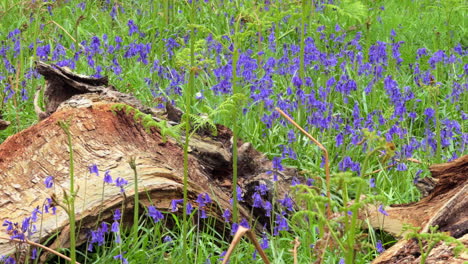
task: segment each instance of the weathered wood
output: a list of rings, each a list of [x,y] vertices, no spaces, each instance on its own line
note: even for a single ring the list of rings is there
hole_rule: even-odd
[[[162,211],[169,211],[172,199],[182,199],[183,159],[182,147],[173,140],[163,141],[159,131],[152,129],[149,133],[130,116],[121,111],[114,112],[111,108],[114,103],[126,103],[146,113],[152,114],[156,120],[167,118],[159,111],[143,106],[132,96],[120,93],[110,86],[106,86],[106,80],[95,80],[70,73],[63,69],[38,62],[38,71],[46,77],[46,111],[43,120],[33,126],[10,137],[0,145],[0,222],[7,220],[20,223],[38,206],[42,209],[45,199],[55,195],[61,200],[63,190],[69,189],[69,155],[66,135],[56,122],[66,120],[71,122],[72,145],[74,151],[75,183],[78,188],[76,203],[76,213],[81,229],[78,239],[78,245],[86,241],[86,232],[96,226],[98,218],[110,222],[113,211],[125,204],[125,213],[133,212],[133,172],[128,164],[129,158],[136,158],[141,206],[154,205]],[[198,206],[194,201],[200,193],[208,193],[215,202],[206,209],[211,216],[222,220],[222,210],[230,208],[231,181],[231,132],[223,126],[218,126],[218,136],[194,136],[191,140],[189,162],[189,184],[188,195],[193,207]],[[262,182],[272,185],[271,176],[268,171],[272,170],[271,162],[248,143],[239,142],[239,185],[248,197],[247,191]],[[42,242],[54,233],[63,231],[53,247],[68,246],[68,216],[59,208],[56,215],[42,213],[42,231],[34,234],[32,240]],[[103,192],[103,175],[108,169],[114,180],[119,176],[129,182],[124,197],[117,186],[106,185]],[[277,184],[279,196],[288,191],[291,180],[298,173],[290,168],[282,172],[284,178]],[[0,239],[0,255],[9,254],[15,250],[14,244]],[[250,205],[246,202],[239,207],[241,216],[250,218]],[[49,175],[54,177],[55,187],[51,189],[44,188],[44,179]],[[92,164],[98,164],[100,171],[100,177],[90,174],[87,167]],[[265,196],[273,197],[272,191]],[[39,222],[35,225],[40,228]]]
[[[0,119],[0,130],[5,130],[10,124],[10,122],[5,120]]]
[[[438,226],[440,232],[448,232],[450,235],[468,245],[468,171],[468,154],[451,162],[431,166],[430,169],[432,176],[435,180],[436,184],[432,191],[425,197],[419,201],[414,203],[399,205],[393,205],[385,209],[389,216],[385,216],[378,212],[377,208],[373,207],[368,207],[363,217],[368,217],[371,224],[374,228],[383,230],[395,236],[401,236],[403,224],[408,224],[421,228],[421,232],[427,232],[431,226]],[[376,259],[373,263],[419,263],[419,249],[415,241],[411,240],[402,240]],[[466,254],[456,258],[450,252],[449,247],[441,243],[440,245],[431,252],[428,263],[461,263],[467,260]]]

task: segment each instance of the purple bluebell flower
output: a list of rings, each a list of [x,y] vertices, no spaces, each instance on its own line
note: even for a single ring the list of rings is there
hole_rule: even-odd
[[[277,214],[276,216],[276,220],[275,221],[276,225],[274,229],[274,234],[275,236],[279,234],[279,231],[288,231],[289,229],[289,227],[286,219],[284,215],[286,214],[283,210],[282,212]]]
[[[375,188],[376,184],[375,183],[375,178],[370,178],[369,183],[370,188]]]
[[[36,50],[36,54],[41,60],[46,61],[48,60],[48,57],[50,53],[50,44],[47,44],[43,46],[37,46]]]
[[[225,209],[227,210],[224,210],[223,215],[222,215],[225,221],[225,222],[229,222],[231,217],[231,213],[229,209]]]
[[[379,254],[383,253],[385,250],[381,241],[382,240],[378,240],[376,244],[376,249]]]
[[[174,240],[168,235],[166,235],[165,237],[164,235],[163,242],[166,243],[170,243]]]
[[[131,36],[135,33],[139,33],[139,31],[138,27],[134,22],[133,20],[129,20],[127,24],[128,28],[129,26],[129,31],[128,35]]]
[[[397,165],[396,170],[399,171],[406,171],[407,169],[407,167],[405,163],[399,162]]]
[[[114,212],[113,216],[113,220],[116,221],[120,220],[121,218],[121,213],[120,209],[116,209]]]
[[[251,205],[255,208],[261,208],[263,205],[263,201],[261,195],[257,192],[255,192],[252,196],[253,201],[253,205]]]
[[[29,257],[33,260],[35,260],[37,257],[37,248],[33,248],[31,253],[31,257]]]
[[[240,222],[240,226],[247,228],[250,228],[248,221],[244,218],[242,218]]]
[[[117,14],[117,6],[115,5],[114,4],[111,10],[110,15],[113,21],[114,19],[115,21]]]
[[[117,260],[121,260],[119,261],[123,264],[128,264],[128,263],[127,259],[123,257],[123,254],[120,254],[113,257],[113,258]]]
[[[114,221],[112,225],[111,226],[111,232],[116,233],[120,232],[119,231],[119,223],[118,221]]]
[[[38,218],[37,220],[37,216],[38,214],[42,214],[43,213],[39,210],[39,206],[38,206],[32,211],[31,218],[32,222],[37,222]]]
[[[231,231],[230,234],[233,235],[236,233],[239,227],[239,224],[237,223],[233,223],[231,227]]]
[[[192,207],[191,203],[188,202],[186,205],[186,209],[185,211],[187,215],[190,215],[191,214],[193,210],[193,205]]]
[[[183,199],[175,199],[171,201],[171,212],[177,212],[178,210],[178,206],[176,205],[181,204],[183,203]]]
[[[278,202],[289,211],[293,211],[294,202],[293,201],[289,196],[290,195],[286,194],[284,195],[284,199],[279,199]]]
[[[389,216],[389,214],[384,210],[383,205],[380,205],[378,209],[378,211],[382,214],[386,216]]]
[[[128,185],[128,181],[123,178],[119,177],[115,180],[115,185],[118,187],[120,187],[120,191],[123,192],[124,192],[124,187],[127,183]]]
[[[54,178],[51,176],[47,176],[45,180],[44,181],[45,186],[46,188],[50,188],[52,187],[54,182]]]
[[[110,172],[108,169],[105,173],[104,178],[105,179],[103,179],[105,183],[112,184],[113,182],[112,178],[110,174]]]
[[[104,222],[102,222],[100,227],[102,232],[105,233],[109,232],[108,223]]]
[[[262,235],[262,240],[261,238],[260,245],[263,250],[264,248],[264,250],[269,248],[269,241],[267,236],[264,232]]]
[[[297,177],[293,177],[291,181],[291,186],[295,186],[301,184],[298,178]]]
[[[1,263],[10,264],[16,264],[16,260],[13,257],[9,256],[4,256],[0,255],[0,261]]]
[[[163,214],[158,210],[157,210],[155,206],[149,206],[148,209],[148,215],[153,218],[154,222],[158,222],[164,218]]]
[[[98,168],[96,164],[93,164],[88,167],[89,169],[89,171],[92,175],[93,173],[96,174],[96,176],[99,176],[99,172]]]
[[[6,230],[8,232],[14,230],[14,225],[11,221],[7,220],[4,220],[3,224],[2,225],[2,226],[6,226],[7,227]]]

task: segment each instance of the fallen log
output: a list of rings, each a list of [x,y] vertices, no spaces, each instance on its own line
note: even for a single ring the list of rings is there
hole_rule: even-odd
[[[434,226],[438,226],[438,231],[447,233],[461,242],[468,247],[468,154],[453,161],[442,164],[432,165],[430,169],[435,186],[426,197],[417,202],[399,205],[393,205],[385,209],[389,216],[386,216],[378,212],[377,208],[371,206],[366,209],[362,217],[368,218],[370,223],[374,228],[386,231],[396,237],[404,236],[403,229],[404,224],[409,224],[412,226],[421,228],[420,232],[426,233]],[[372,262],[376,264],[393,263],[420,263],[421,252],[420,252],[417,241],[413,239],[408,240],[402,239]],[[462,263],[468,260],[468,256],[466,252],[456,258],[451,251],[454,245],[450,246],[440,242],[431,252],[426,263]]]
[[[107,83],[107,79],[98,79],[75,74],[62,68],[37,62],[37,70],[46,78],[45,98],[46,110],[42,111],[37,104],[38,117],[43,120],[29,128],[9,137],[0,146],[0,221],[22,222],[37,207],[42,211],[45,199],[55,195],[59,199],[68,188],[70,164],[66,133],[57,125],[59,121],[71,121],[70,129],[74,154],[75,184],[78,188],[76,202],[76,213],[81,232],[77,236],[79,245],[86,241],[86,231],[95,228],[98,220],[111,221],[113,211],[124,204],[123,216],[134,211],[133,171],[129,165],[129,159],[135,158],[139,184],[140,207],[155,205],[160,211],[171,211],[171,200],[183,198],[183,147],[171,138],[164,140],[159,130],[153,128],[149,131],[130,114],[114,110],[112,105],[124,103],[152,116],[156,120],[166,120],[168,113],[144,106],[131,95],[121,93]],[[214,202],[207,209],[207,213],[223,222],[222,212],[230,207],[232,179],[231,162],[231,131],[225,127],[218,125],[218,136],[194,135],[190,144],[188,197],[193,206],[197,206],[195,200],[199,194],[209,193]],[[239,142],[239,185],[248,199],[250,190],[262,183],[272,186],[272,163],[248,143]],[[41,243],[57,232],[63,232],[53,244],[53,248],[69,246],[68,217],[63,210],[58,209],[56,215],[42,213],[42,231],[34,234],[30,240]],[[297,175],[296,170],[286,169],[281,173],[283,177],[277,184],[277,195],[283,196],[288,191],[292,178]],[[103,187],[103,173],[108,170],[113,178],[121,177],[129,182],[123,196],[120,189],[110,184]],[[0,238],[0,255],[10,254],[15,251],[15,244]],[[247,218],[260,216],[248,214],[251,209],[247,199],[239,208],[240,215]],[[43,181],[49,175],[54,177],[55,188],[47,189]],[[93,164],[98,164],[100,177],[90,173],[87,167]],[[275,196],[272,190],[265,195],[271,199]]]

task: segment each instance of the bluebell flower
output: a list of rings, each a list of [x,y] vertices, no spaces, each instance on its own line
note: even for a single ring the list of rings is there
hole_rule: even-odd
[[[269,241],[267,236],[264,232],[262,235],[262,240],[261,238],[260,245],[263,250],[264,248],[264,250],[269,248]]]
[[[46,61],[48,60],[48,57],[50,53],[50,44],[47,44],[43,46],[37,46],[36,50],[36,54],[41,60]]]
[[[370,188],[375,188],[376,184],[375,183],[375,178],[370,178],[369,183]]]
[[[117,14],[117,6],[115,5],[114,4],[111,10],[110,15],[113,21],[114,19],[115,21]]]
[[[116,186],[119,187],[120,187],[120,191],[123,192],[124,192],[124,187],[127,183],[128,185],[128,181],[120,177],[118,177],[115,181]]]
[[[256,192],[252,195],[253,203],[252,207],[255,208],[261,208],[263,205],[263,201],[261,195],[257,192]]]
[[[89,171],[92,175],[93,173],[96,174],[96,176],[99,176],[99,172],[98,168],[96,164],[93,164],[88,167],[89,169]]]
[[[54,178],[51,176],[47,176],[44,181],[45,187],[48,188],[52,188],[54,182]]]
[[[103,179],[105,183],[112,184],[113,182],[112,178],[110,174],[110,172],[108,169],[105,173],[104,178],[105,179]]]
[[[128,263],[127,259],[123,257],[123,254],[120,254],[113,257],[113,258],[117,260],[118,260],[122,261],[120,262],[124,264],[128,264]]]
[[[32,250],[30,259],[35,260],[37,257],[37,249],[35,246]]]
[[[385,251],[385,250],[382,244],[381,240],[378,240],[376,244],[376,249],[379,254],[380,254]]]
[[[43,213],[39,210],[39,206],[38,206],[32,211],[31,218],[32,222],[37,222],[38,218],[37,220],[37,216],[38,214],[42,214]]]
[[[270,217],[271,215],[272,208],[272,204],[268,201],[265,201],[263,207],[265,210],[265,215],[266,217]]]
[[[240,226],[247,228],[250,228],[248,221],[244,218],[242,218],[240,222]]]
[[[378,209],[378,211],[382,214],[386,216],[389,216],[387,212],[384,210],[383,205],[380,205]]]
[[[111,226],[111,232],[116,233],[120,232],[119,231],[119,229],[120,225],[118,221],[114,221],[112,225]]]
[[[224,210],[223,215],[222,215],[226,223],[230,221],[231,215],[231,213],[229,209],[225,209],[227,210]]]
[[[128,35],[131,36],[135,33],[139,33],[139,31],[138,27],[134,22],[133,20],[129,20],[127,24],[128,28],[129,26],[129,31]]]
[[[407,167],[405,163],[399,162],[397,165],[396,170],[399,171],[406,171],[407,169]]]
[[[121,218],[121,213],[120,209],[116,209],[114,212],[113,216],[113,220],[116,221],[120,220]]]
[[[174,240],[168,235],[166,235],[165,237],[164,235],[163,242],[166,243],[170,243]]]
[[[16,260],[12,257],[8,256],[1,256],[0,254],[0,261],[5,264],[16,264]]]
[[[335,138],[335,142],[336,140],[335,146],[338,147],[342,145],[344,140],[343,132],[342,134],[340,131],[340,134],[339,132]]]
[[[279,231],[288,231],[289,229],[289,227],[286,219],[284,215],[286,214],[283,210],[282,212],[277,214],[276,216],[276,220],[275,221],[276,225],[274,228],[274,234],[275,236],[279,234]]]
[[[293,211],[293,207],[294,203],[292,199],[290,198],[288,194],[285,194],[284,197],[284,199],[279,199],[278,202],[284,207],[288,210],[291,211]]]
[[[155,206],[149,206],[148,209],[148,215],[153,218],[154,222],[158,222],[164,218],[163,214],[158,210],[157,210]]]
[[[185,212],[188,216],[189,215],[191,214],[193,210],[193,205],[192,207],[191,203],[188,202],[186,205],[186,209]]]
[[[109,232],[108,223],[104,222],[101,223],[101,227],[100,227],[102,232],[105,233]]]
[[[177,212],[178,210],[178,206],[176,205],[181,204],[183,203],[183,199],[173,199],[171,202],[171,212]]]
[[[235,234],[237,231],[239,227],[239,224],[237,223],[233,223],[231,227],[231,231],[230,233],[231,235],[235,235]]]
[[[300,184],[300,182],[298,178],[297,177],[293,177],[291,181],[291,186],[295,186]]]
[[[11,221],[7,220],[3,220],[5,221],[3,222],[2,226],[6,226],[6,231],[9,232],[13,230],[14,230],[14,225]]]

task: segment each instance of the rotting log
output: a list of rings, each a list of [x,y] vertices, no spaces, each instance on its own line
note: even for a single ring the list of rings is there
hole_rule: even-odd
[[[98,79],[75,74],[63,68],[38,62],[36,70],[47,79],[44,93],[45,111],[40,110],[37,99],[35,106],[40,122],[6,139],[0,146],[0,219],[2,223],[6,220],[21,223],[38,205],[41,209],[45,199],[54,194],[61,200],[63,190],[67,190],[69,182],[69,156],[66,133],[57,125],[58,121],[70,121],[74,156],[75,184],[78,188],[76,202],[76,212],[79,223],[78,245],[87,241],[86,232],[96,227],[98,219],[111,222],[113,211],[124,205],[124,221],[131,221],[131,217],[125,215],[133,211],[133,173],[128,162],[130,158],[135,158],[139,184],[140,206],[155,205],[160,211],[171,211],[171,200],[183,198],[183,147],[170,138],[164,143],[160,133],[155,129],[148,131],[130,115],[123,112],[111,110],[114,103],[126,103],[152,116],[156,120],[166,119],[177,109],[172,108],[166,112],[144,106],[131,95],[121,93],[107,83],[107,79]],[[231,130],[219,125],[217,135],[194,135],[190,143],[188,196],[195,208],[195,200],[199,194],[208,193],[215,202],[205,209],[222,224],[222,211],[230,207],[231,181]],[[239,208],[241,217],[255,218],[262,213],[257,211],[250,215],[249,197],[256,186],[262,183],[272,186],[271,162],[248,143],[239,142],[239,185],[243,190],[246,200]],[[42,213],[42,231],[33,236],[34,241],[43,242],[53,234],[62,233],[50,247],[57,248],[69,246],[68,218],[65,212],[59,208],[56,215]],[[281,171],[282,178],[277,184],[277,195],[283,196],[289,189],[291,181],[298,173],[292,169]],[[103,192],[103,175],[108,169],[114,180],[119,176],[129,181],[124,197],[117,186],[106,185]],[[0,238],[0,255],[11,254],[15,249],[15,244]],[[49,174],[54,177],[55,188],[45,189],[44,180]],[[87,167],[92,164],[97,164],[101,173],[100,177],[90,174]],[[273,199],[273,188],[264,198]],[[35,226],[41,228],[38,221]]]
[[[420,201],[408,204],[394,205],[384,209],[388,212],[388,216],[384,216],[373,206],[368,207],[362,216],[364,218],[368,218],[370,223],[374,228],[383,230],[395,236],[404,236],[403,232],[403,225],[406,224],[421,228],[421,232],[428,232],[431,226],[438,226],[440,232],[446,232],[463,243],[468,247],[468,154],[448,163],[432,165],[430,169],[435,185],[426,197],[422,198]],[[415,239],[409,240],[402,239],[372,262],[376,264],[405,263],[419,263],[421,253]],[[463,263],[468,260],[468,256],[466,252],[455,258],[451,251],[451,247],[440,242],[431,252],[426,263]]]

